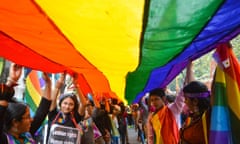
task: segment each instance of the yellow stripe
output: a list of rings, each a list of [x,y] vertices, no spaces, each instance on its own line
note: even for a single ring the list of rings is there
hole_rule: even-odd
[[[159,144],[164,144],[163,141],[161,134],[161,130],[162,126],[160,122],[158,114],[156,114],[158,113],[154,114],[151,120],[153,128],[155,132],[155,136],[156,142],[154,143]]]
[[[219,83],[221,83],[225,85],[226,84],[225,81],[225,75],[224,77],[225,74],[224,73],[219,66],[217,66],[216,71],[215,81]]]
[[[239,88],[237,82],[228,75],[226,73],[225,77],[226,81],[226,89],[227,93],[228,105],[230,108],[238,118],[239,120],[240,118],[240,95]]]
[[[217,72],[215,80],[217,82],[224,84],[226,88],[227,96],[228,105],[230,108],[238,118],[239,120],[240,118],[240,95],[239,88],[237,82],[238,81],[236,81],[231,77],[227,74],[224,73],[218,65],[216,73]]]
[[[202,121],[204,133],[205,144],[208,144],[208,138],[207,133],[207,129],[206,116],[206,112],[204,112],[202,119]]]
[[[111,89],[122,99],[124,99],[125,79],[127,73],[135,70],[139,64],[140,44],[140,38],[142,30],[142,24],[144,4],[145,0],[113,0],[115,1],[107,0],[72,0],[68,1],[64,0],[35,0],[43,10],[54,22],[57,26],[72,43],[77,50],[91,63],[106,76],[110,84]]]

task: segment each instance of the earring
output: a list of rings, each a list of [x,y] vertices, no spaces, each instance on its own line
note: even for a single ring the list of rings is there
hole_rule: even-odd
[[[12,130],[14,131],[12,132],[16,132],[14,133],[18,132],[18,129],[14,127]]]

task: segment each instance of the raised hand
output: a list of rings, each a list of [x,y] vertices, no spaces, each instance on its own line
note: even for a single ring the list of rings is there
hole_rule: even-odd
[[[51,80],[47,73],[45,72],[42,73],[42,78],[44,79],[45,83],[45,87],[43,91],[42,97],[45,97],[46,99],[51,100]]]
[[[50,83],[51,81],[51,79],[50,78],[46,72],[43,72],[42,75],[42,77],[46,83]]]
[[[66,77],[66,73],[62,73],[56,83],[56,86],[55,87],[59,89],[64,85],[65,77]]]
[[[7,85],[11,86],[16,85],[16,84],[20,77],[22,73],[22,66],[19,65],[15,63],[11,63],[9,71],[9,75],[7,79]]]

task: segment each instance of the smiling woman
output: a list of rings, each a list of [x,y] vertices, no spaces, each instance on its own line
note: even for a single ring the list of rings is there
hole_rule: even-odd
[[[61,74],[61,75],[58,80],[53,93],[52,98],[53,102],[52,102],[48,116],[49,119],[48,124],[47,141],[51,143],[51,141],[62,140],[63,143],[64,139],[59,135],[56,136],[51,134],[60,129],[60,131],[75,129],[75,130],[78,134],[77,133],[78,137],[75,139],[74,143],[79,143],[80,141],[79,137],[82,135],[82,127],[78,124],[84,117],[85,108],[87,105],[86,101],[84,97],[78,88],[79,88],[77,84],[77,76],[79,75],[73,75],[73,80],[74,88],[77,92],[76,93],[70,92],[66,92],[60,95],[60,90],[61,88],[64,84],[65,78],[65,74]],[[58,109],[57,105],[57,101],[59,106],[59,108]],[[59,97],[59,101],[58,101],[58,97]],[[67,139],[69,138],[64,137]],[[69,141],[71,141],[70,138]]]

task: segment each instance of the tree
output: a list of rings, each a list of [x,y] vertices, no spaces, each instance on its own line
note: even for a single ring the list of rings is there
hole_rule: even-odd
[[[212,55],[214,51],[214,50],[201,57],[193,62],[194,64],[194,73],[196,80],[202,81],[203,82],[209,80],[211,78],[210,71],[210,64],[213,59]],[[182,86],[182,84],[185,77],[185,69],[168,85],[168,87],[173,91],[175,91],[176,85],[176,79],[177,77],[177,83],[181,88]],[[240,35],[238,35],[238,36],[231,40],[230,42],[233,48],[233,50],[235,54],[239,61],[240,59]]]

